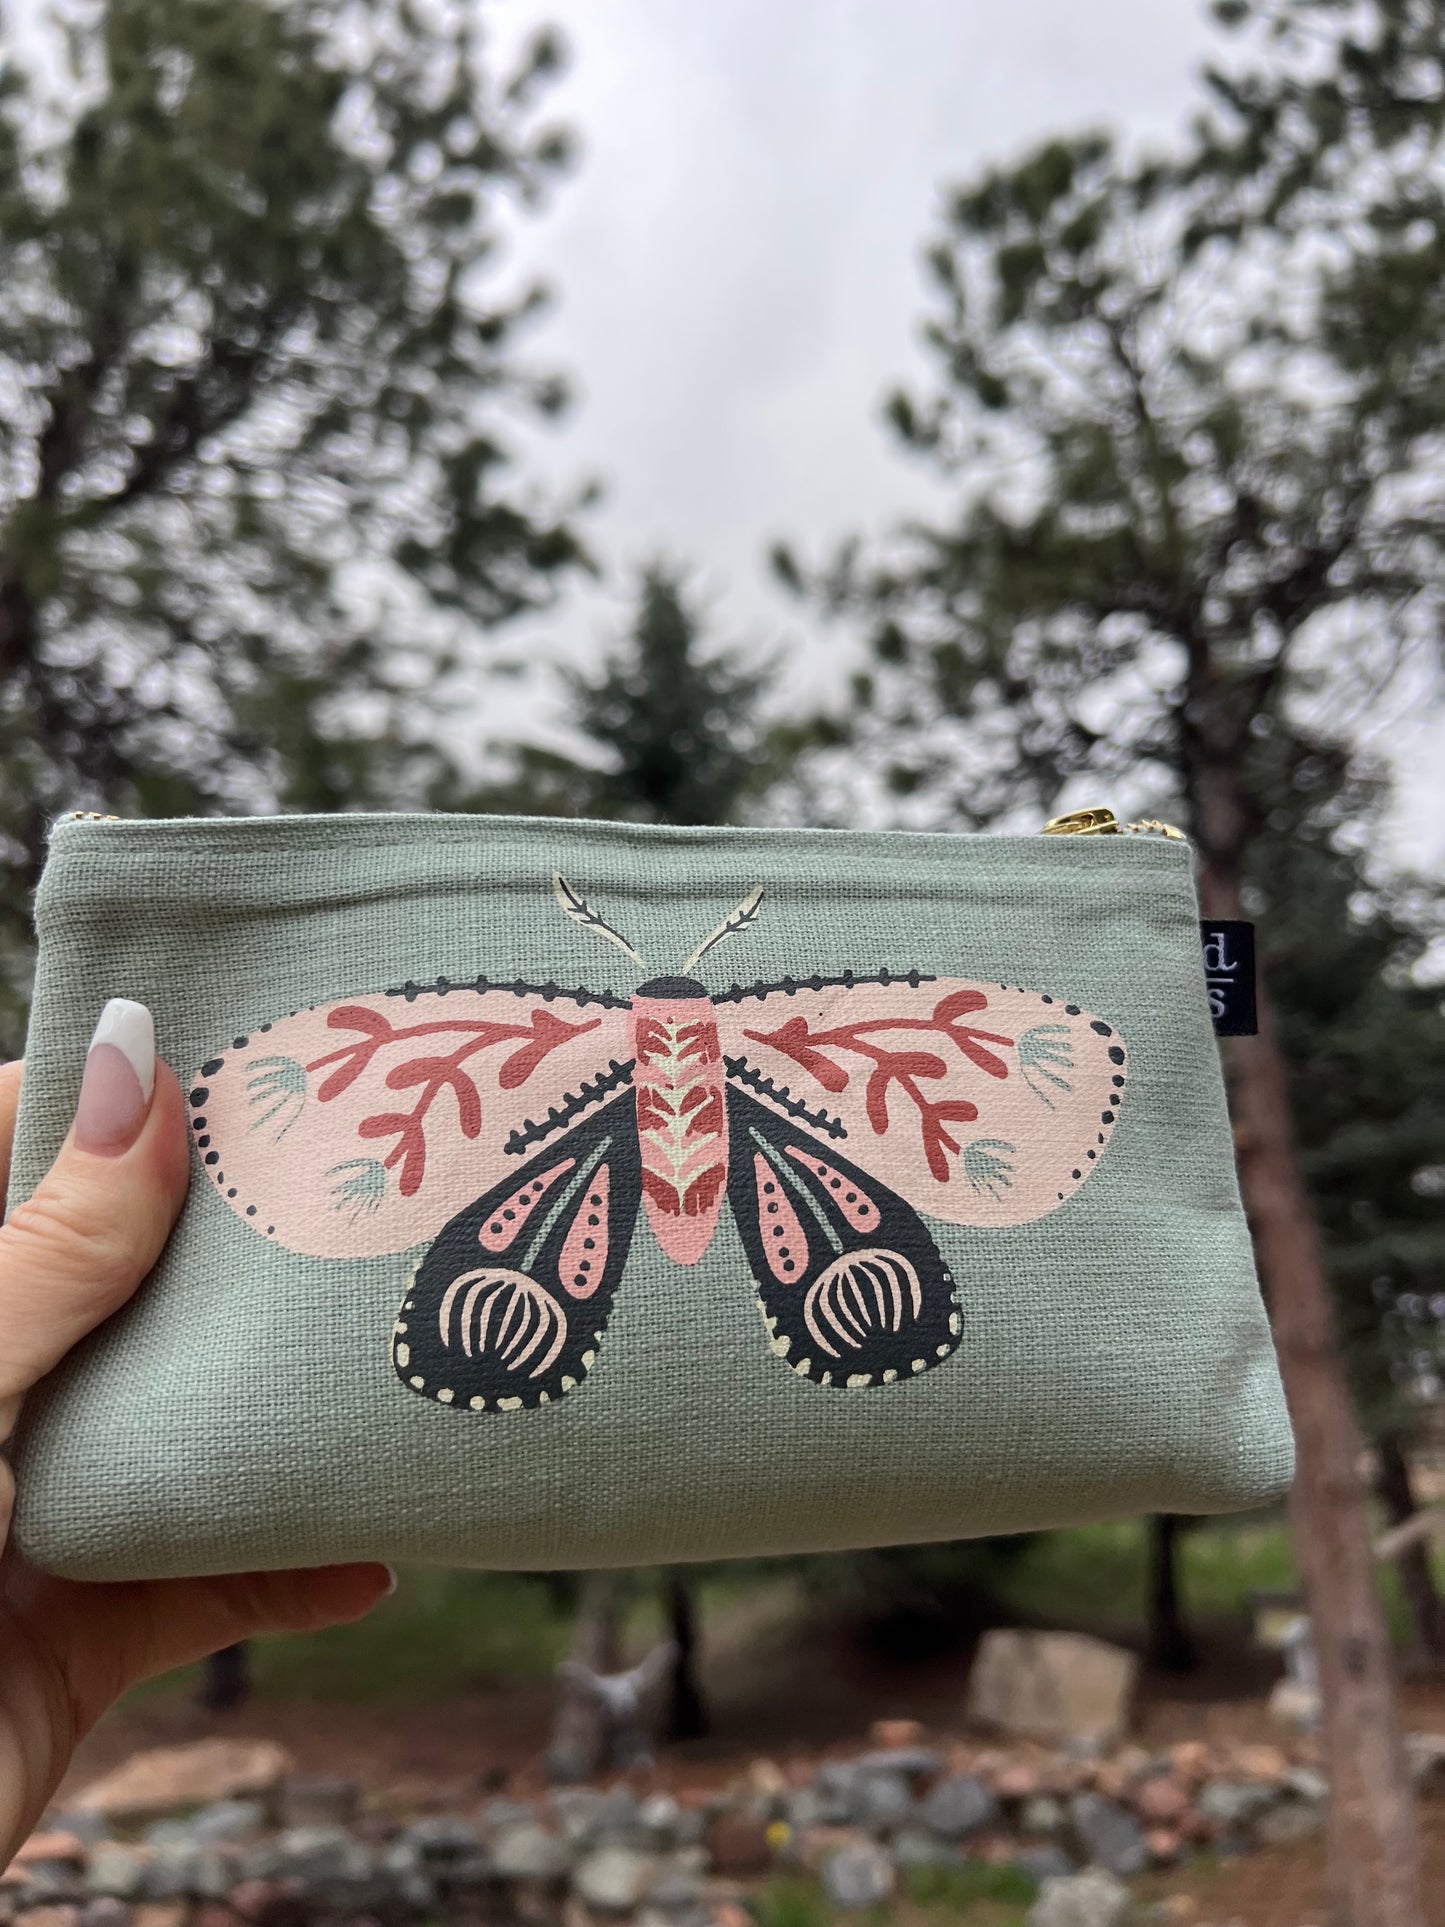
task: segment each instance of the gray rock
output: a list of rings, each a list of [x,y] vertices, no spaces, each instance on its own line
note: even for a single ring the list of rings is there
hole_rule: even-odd
[[[1046,1795],[1037,1795],[1025,1802],[1020,1813],[1019,1826],[1023,1833],[1038,1836],[1051,1836],[1062,1831],[1065,1819],[1064,1808],[1058,1800]]]
[[[639,1807],[637,1817],[638,1825],[659,1845],[668,1846],[675,1840],[682,1811],[677,1801],[668,1793],[660,1792],[647,1797]]]
[[[1129,1905],[1128,1890],[1108,1872],[1095,1868],[1079,1874],[1047,1878],[1027,1917],[1027,1927],[1118,1927]]]
[[[827,1803],[813,1787],[804,1787],[790,1793],[785,1800],[783,1817],[795,1832],[805,1831],[823,1823]]]
[[[895,1771],[859,1771],[852,1783],[851,1817],[855,1825],[870,1829],[892,1830],[906,1823],[915,1812],[915,1802],[909,1780]]]
[[[199,1810],[184,1823],[192,1840],[199,1844],[216,1844],[248,1841],[256,1838],[267,1826],[266,1810],[260,1801],[235,1799],[215,1802]]]
[[[704,1856],[684,1855],[677,1857],[662,1868],[647,1894],[649,1906],[670,1915],[695,1907],[703,1900],[707,1891],[706,1869],[695,1862]]]
[[[1288,1799],[1261,1812],[1254,1820],[1252,1830],[1255,1838],[1261,1845],[1275,1847],[1292,1845],[1317,1833],[1323,1825],[1323,1815],[1318,1804],[1302,1800]]]
[[[69,1861],[55,1860],[35,1860],[27,1863],[20,1871],[24,1880],[25,1905],[29,1906],[61,1904],[79,1899],[85,1891],[81,1871]]]
[[[893,1891],[896,1876],[894,1866],[887,1852],[875,1843],[866,1841],[837,1850],[823,1861],[821,1879],[825,1895],[832,1905],[843,1908],[861,1910],[876,1906],[887,1900]]]
[[[858,1769],[866,1773],[887,1772],[912,1777],[930,1776],[939,1772],[942,1764],[940,1755],[931,1749],[920,1747],[900,1747],[872,1751],[861,1756],[857,1762]]]
[[[1206,1783],[1200,1792],[1197,1804],[1198,1810],[1203,1817],[1220,1826],[1233,1827],[1249,1819],[1271,1804],[1276,1796],[1274,1789],[1258,1783],[1215,1780]]]
[[[398,1839],[386,1849],[381,1862],[385,1886],[408,1908],[429,1913],[435,1909],[437,1898],[437,1885],[424,1868],[421,1851],[414,1843]]]
[[[100,1812],[82,1808],[59,1811],[48,1816],[43,1824],[44,1830],[68,1833],[88,1847],[111,1837],[111,1828],[106,1815]]]
[[[166,1818],[153,1823],[143,1830],[140,1837],[143,1845],[158,1849],[188,1849],[195,1843],[188,1820],[181,1818]]]
[[[151,1842],[152,1850],[143,1885],[142,1899],[153,1902],[174,1900],[191,1897],[197,1894],[201,1877],[201,1850],[187,1840]]]
[[[889,1846],[896,1867],[906,1870],[921,1867],[961,1864],[962,1854],[958,1847],[919,1827],[906,1827],[897,1833]]]
[[[852,1820],[857,1774],[857,1767],[851,1762],[825,1762],[818,1770],[812,1790],[817,1804],[817,1823],[827,1825],[846,1825]]]
[[[690,1850],[698,1848],[703,1841],[707,1822],[707,1815],[703,1807],[697,1805],[680,1807],[673,1829],[673,1838],[678,1850]]]
[[[460,1855],[434,1868],[449,1892],[465,1889],[471,1890],[489,1886],[497,1879],[491,1853],[484,1848],[474,1852]]]
[[[603,1795],[599,1811],[599,1825],[604,1829],[631,1827],[639,1824],[640,1804],[634,1792],[626,1786],[616,1786]]]
[[[360,1789],[357,1781],[337,1776],[291,1776],[282,1782],[277,1798],[278,1815],[283,1828],[349,1825],[355,1820],[360,1809]]]
[[[363,1844],[341,1827],[318,1827],[290,1828],[276,1837],[275,1848],[280,1874],[300,1881],[308,1887],[329,1887],[365,1882],[373,1875],[375,1867],[371,1856]]]
[[[140,1847],[112,1841],[102,1841],[91,1850],[84,1876],[86,1888],[91,1895],[127,1900],[137,1899],[143,1893],[150,1854]]]
[[[1021,1872],[1041,1885],[1048,1880],[1072,1876],[1076,1871],[1074,1863],[1066,1852],[1054,1845],[1043,1845],[1023,1850],[1014,1857],[1012,1864]]]
[[[1073,1795],[1070,1804],[1070,1819],[1073,1831],[1087,1861],[1114,1876],[1129,1877],[1144,1870],[1149,1858],[1142,1830],[1132,1814],[1117,1803],[1095,1793],[1083,1792]]]
[[[479,1824],[485,1832],[498,1832],[507,1827],[538,1821],[538,1809],[534,1803],[497,1798],[487,1802],[479,1816]],[[603,1797],[599,1794],[588,1794],[589,1799],[600,1806]],[[554,1803],[563,1796],[554,1793],[552,1797]],[[577,1797],[570,1794],[564,1797]]]
[[[992,1793],[976,1777],[959,1775],[946,1778],[938,1782],[922,1804],[921,1817],[925,1825],[935,1833],[947,1839],[958,1839],[992,1826],[998,1820],[999,1806]]]
[[[598,1829],[599,1815],[605,1808],[605,1798],[598,1790],[586,1787],[566,1787],[552,1790],[549,1802],[552,1812],[565,1839],[576,1844],[589,1840]],[[520,1817],[533,1817],[529,1814]]]
[[[132,1909],[126,1902],[112,1896],[100,1896],[87,1901],[82,1907],[79,1914],[78,1927],[131,1927]]]
[[[1329,1785],[1325,1776],[1316,1769],[1305,1766],[1294,1766],[1288,1771],[1283,1784],[1287,1790],[1302,1799],[1321,1804],[1328,1798]]]
[[[522,1822],[505,1827],[496,1834],[492,1842],[492,1864],[501,1878],[549,1881],[560,1879],[568,1872],[573,1857],[569,1845],[557,1834],[549,1832],[534,1822]]]
[[[438,1815],[421,1817],[404,1827],[398,1838],[417,1847],[424,1861],[447,1861],[483,1852],[483,1841],[477,1829],[463,1820],[451,1816]]]
[[[631,1911],[642,1901],[658,1874],[660,1864],[656,1856],[625,1847],[604,1846],[585,1856],[576,1866],[572,1875],[572,1888],[587,1905],[611,1912]]]

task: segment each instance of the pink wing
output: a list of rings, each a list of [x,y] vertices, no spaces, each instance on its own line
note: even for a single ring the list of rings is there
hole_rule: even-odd
[[[1060,1206],[1096,1169],[1118,1116],[1126,1080],[1126,1051],[1114,1026],[1071,1003],[1030,990],[912,974],[908,976],[799,981],[731,991],[714,1001],[728,1074],[766,1104],[842,1148],[919,1210],[950,1223],[1002,1228],[1035,1219]]]
[[[194,1142],[208,1178],[247,1225],[291,1250],[323,1257],[376,1255],[410,1248],[433,1238],[456,1212],[516,1170],[550,1130],[582,1116],[628,1082],[626,1002],[603,995],[530,986],[464,988],[438,984],[346,999],[269,1023],[202,1064],[188,1093]]]

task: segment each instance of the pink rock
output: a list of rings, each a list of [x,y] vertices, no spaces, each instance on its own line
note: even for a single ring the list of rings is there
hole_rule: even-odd
[[[918,1746],[924,1741],[925,1730],[919,1720],[894,1718],[874,1720],[869,1729],[869,1739],[872,1747],[880,1750],[892,1750]]]
[[[1152,1859],[1158,1863],[1169,1863],[1178,1858],[1181,1845],[1179,1833],[1172,1828],[1154,1828],[1145,1833],[1145,1845]]]
[[[1026,1800],[1033,1797],[1040,1791],[1040,1774],[1033,1765],[1021,1762],[1015,1762],[1005,1767],[993,1777],[993,1789],[1000,1799]]]
[[[1169,1775],[1156,1775],[1145,1780],[1133,1789],[1132,1802],[1141,1819],[1161,1825],[1176,1825],[1189,1808],[1189,1796],[1185,1787]]]

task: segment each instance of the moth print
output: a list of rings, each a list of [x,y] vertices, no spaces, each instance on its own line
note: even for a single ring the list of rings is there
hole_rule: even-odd
[[[762,913],[758,887],[700,942],[676,975],[650,976],[628,995],[549,982],[438,979],[337,1001],[267,1023],[202,1064],[189,1095],[194,1142],[207,1177],[246,1225],[290,1250],[338,1260],[422,1249],[390,1338],[394,1370],[407,1389],[450,1408],[495,1413],[545,1405],[576,1389],[596,1363],[640,1220],[669,1262],[694,1266],[711,1245],[726,1207],[738,1231],[772,1351],[803,1380],[849,1390],[901,1382],[940,1366],[961,1343],[957,1285],[926,1221],[994,1230],[1020,1225],[1061,1207],[1096,1169],[1122,1107],[1126,1049],[1113,1026],[1075,1004],[1037,991],[885,968],[708,989],[695,971],[720,944],[742,936]],[[647,970],[634,946],[559,874],[552,895],[566,917]]]

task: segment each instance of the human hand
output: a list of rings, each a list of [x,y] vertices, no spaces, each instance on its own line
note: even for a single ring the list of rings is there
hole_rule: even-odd
[[[307,1631],[360,1617],[391,1587],[388,1568],[373,1564],[168,1581],[81,1583],[49,1577],[29,1564],[8,1541],[15,1484],[8,1464],[0,1456],[0,1868],[4,1867],[48,1803],[81,1736],[129,1685],[256,1634]],[[157,1259],[184,1200],[189,1168],[182,1094],[170,1069],[155,1059],[151,1014],[141,1005],[116,999],[107,1005],[91,1044],[73,1127],[47,1176],[0,1228],[0,1449],[12,1433],[23,1397],[80,1339],[126,1302]],[[0,1201],[6,1186],[22,1066],[0,1066]]]

